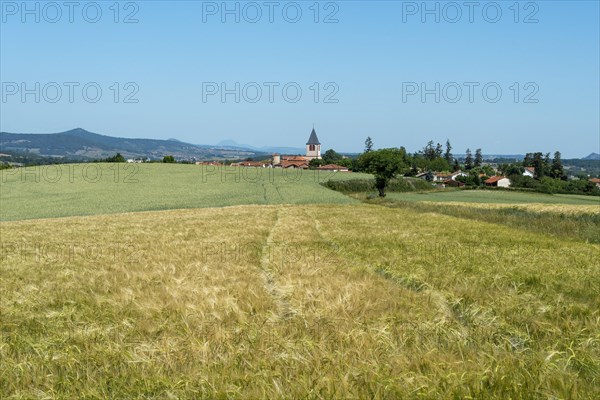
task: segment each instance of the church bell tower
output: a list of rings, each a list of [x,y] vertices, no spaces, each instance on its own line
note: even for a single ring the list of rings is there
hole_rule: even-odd
[[[310,160],[315,159],[321,159],[321,144],[318,139],[314,127],[306,144],[306,157]]]

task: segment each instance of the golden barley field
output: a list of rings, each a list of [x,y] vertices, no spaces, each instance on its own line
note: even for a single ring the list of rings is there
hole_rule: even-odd
[[[1,222],[2,246],[0,293],[0,397],[12,399],[47,398],[153,398],[157,399],[240,398],[376,398],[492,398],[597,399],[600,395],[600,245],[431,212],[364,204],[358,205],[254,205]]]

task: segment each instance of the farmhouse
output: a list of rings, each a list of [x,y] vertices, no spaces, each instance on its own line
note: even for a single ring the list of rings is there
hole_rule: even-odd
[[[590,182],[594,183],[596,186],[596,187],[600,188],[600,178],[594,178],[590,179]]]
[[[503,176],[495,176],[490,178],[485,181],[484,182],[486,186],[499,187],[509,187],[511,184],[511,180]]]
[[[535,168],[533,167],[525,167],[525,169],[523,173],[523,176],[527,176],[533,178],[534,178],[535,172]]]
[[[312,159],[321,159],[321,145],[314,128],[313,128],[306,145],[306,151],[305,156],[293,155],[285,155],[273,154],[271,165],[272,167],[289,168],[295,168],[308,169],[309,163]]]

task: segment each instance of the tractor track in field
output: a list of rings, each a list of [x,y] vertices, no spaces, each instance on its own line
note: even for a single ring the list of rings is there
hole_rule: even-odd
[[[277,309],[276,315],[279,320],[289,318],[292,314],[289,298],[289,295],[285,293],[281,286],[277,284],[277,273],[276,269],[272,267],[272,258],[273,252],[271,251],[274,243],[273,239],[275,231],[276,231],[281,221],[280,214],[281,211],[278,207],[276,215],[276,219],[270,230],[265,243],[261,251],[260,269],[264,284],[264,288],[274,301]]]
[[[422,294],[427,296],[428,302],[433,304],[437,309],[440,314],[440,318],[442,322],[455,321],[457,325],[459,334],[464,338],[469,336],[468,328],[462,324],[450,305],[450,303],[445,295],[441,291],[437,290],[430,285],[426,283],[423,290],[420,290]],[[315,230],[322,241],[328,244],[336,249],[336,254],[346,260],[351,267],[365,269],[365,266],[360,264],[355,261],[351,254],[345,254],[342,247],[333,240],[326,238],[326,236],[322,231],[321,224],[319,220],[313,217]],[[366,267],[371,274],[376,274],[382,278],[395,284],[399,285],[408,290],[415,291],[414,289],[404,283],[397,277],[379,274],[375,271],[377,270],[370,265]]]

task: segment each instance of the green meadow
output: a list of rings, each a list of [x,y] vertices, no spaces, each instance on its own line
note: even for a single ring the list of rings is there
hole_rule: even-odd
[[[133,164],[100,163],[96,164],[75,164],[24,168],[0,171],[0,221],[36,218],[47,218],[173,209],[216,207],[250,204],[350,204],[358,201],[323,187],[319,183],[331,179],[336,180],[351,179],[368,175],[317,171],[258,168],[218,167],[175,164]]]

